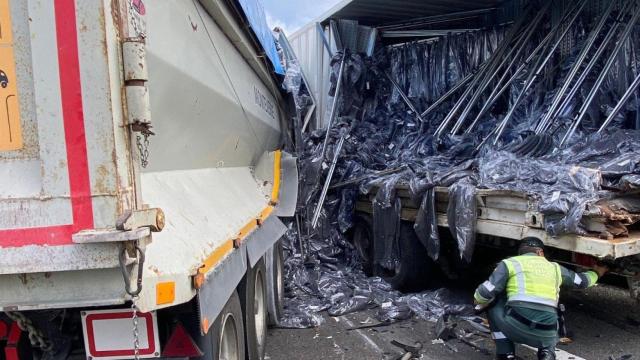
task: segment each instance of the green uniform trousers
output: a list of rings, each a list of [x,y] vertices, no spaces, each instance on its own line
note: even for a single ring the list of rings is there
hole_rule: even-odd
[[[525,344],[539,349],[544,348],[550,348],[554,349],[558,341],[558,335],[557,326],[558,318],[556,312],[534,309],[528,307],[507,305],[506,297],[502,296],[497,300],[496,304],[488,310],[488,316],[491,332],[496,344],[496,352],[498,355],[502,354],[515,353],[515,344]],[[555,330],[542,330],[530,327],[525,325],[521,322],[508,314],[509,309],[513,311],[533,322],[546,325],[555,324]]]

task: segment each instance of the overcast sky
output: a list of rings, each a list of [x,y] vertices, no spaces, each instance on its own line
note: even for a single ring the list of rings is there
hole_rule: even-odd
[[[290,35],[298,29],[305,25],[324,13],[341,0],[262,0],[265,10],[268,22],[271,27],[279,26],[285,30],[285,34]]]

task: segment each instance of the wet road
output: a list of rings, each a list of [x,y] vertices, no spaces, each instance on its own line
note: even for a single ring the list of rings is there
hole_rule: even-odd
[[[354,330],[349,328],[359,327],[372,321],[375,310],[367,311],[334,318],[327,316],[324,324],[316,329],[293,330],[287,329],[271,329],[268,338],[267,352],[270,360],[293,359],[337,359],[400,359],[405,352],[390,342],[396,340],[408,345],[423,344],[419,359],[457,359],[486,360],[493,359],[493,346],[491,340],[486,337],[476,335],[469,337],[470,341],[477,343],[478,347],[491,351],[491,356],[455,339],[451,340],[445,344],[435,340],[435,323],[418,320],[411,320],[383,327]],[[630,298],[625,291],[607,286],[600,286],[581,292],[574,291],[563,294],[563,301],[568,308],[567,321],[574,342],[568,345],[559,345],[558,359],[615,359],[640,359],[640,305]],[[520,347],[517,355],[522,359],[536,359],[535,352],[531,349]],[[459,326],[466,328],[465,323]]]

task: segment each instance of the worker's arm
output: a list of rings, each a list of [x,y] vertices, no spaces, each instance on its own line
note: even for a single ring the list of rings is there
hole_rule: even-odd
[[[600,277],[602,277],[608,270],[605,266],[594,266],[595,269],[580,273],[575,272],[562,266],[560,266],[562,277],[562,285],[566,287],[576,288],[581,289],[585,289],[595,285]]]
[[[493,301],[498,295],[504,292],[509,278],[509,272],[507,267],[504,262],[500,262],[488,280],[478,286],[474,296],[475,302],[480,305],[486,305]]]

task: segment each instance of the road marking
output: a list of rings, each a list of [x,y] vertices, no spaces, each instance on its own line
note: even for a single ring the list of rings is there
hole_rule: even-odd
[[[563,350],[559,349],[556,348],[556,359],[559,360],[587,360],[583,358],[576,355],[574,355]],[[527,345],[521,345],[524,347],[533,351],[537,354],[537,349]]]
[[[382,354],[383,350],[366,334],[359,329],[355,329],[357,330],[352,330],[355,331],[361,337],[377,352]],[[349,320],[349,319],[344,316],[339,317],[341,318],[352,328],[356,326]]]

